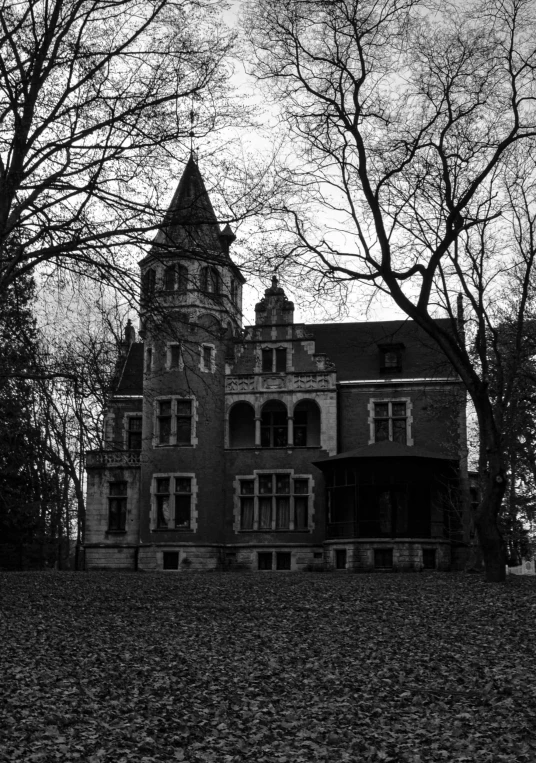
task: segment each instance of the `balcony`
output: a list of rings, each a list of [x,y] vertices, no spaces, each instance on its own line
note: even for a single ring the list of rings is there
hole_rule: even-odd
[[[141,452],[138,450],[97,450],[86,452],[86,468],[123,467],[136,467],[140,465],[141,461]]]

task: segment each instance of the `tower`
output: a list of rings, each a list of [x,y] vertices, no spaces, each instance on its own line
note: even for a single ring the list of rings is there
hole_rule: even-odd
[[[222,543],[224,531],[223,491],[224,487],[224,377],[226,356],[232,351],[233,338],[241,326],[242,287],[245,280],[228,253],[235,236],[228,225],[221,231],[197,164],[191,155],[150,253],[140,263],[142,273],[141,334],[144,342],[143,413],[143,442],[141,456],[139,567],[143,569],[173,567],[181,550],[181,560],[188,559],[183,549],[191,548],[194,555],[212,555],[213,544]]]

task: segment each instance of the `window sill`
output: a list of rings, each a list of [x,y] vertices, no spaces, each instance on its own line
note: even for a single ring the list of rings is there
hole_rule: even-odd
[[[195,446],[192,444],[175,444],[177,443],[169,444],[160,444],[158,443],[153,445],[154,448],[160,448],[158,449],[167,448],[192,448]]]
[[[151,531],[153,533],[167,533],[171,532],[186,533],[192,533],[195,531],[191,528],[169,528],[167,527],[165,528],[152,528]]]
[[[317,450],[322,449],[322,445],[318,444],[319,445],[299,446],[295,445],[279,446],[263,446],[259,445],[237,446],[230,446],[225,448],[225,450],[247,450],[266,451],[285,450],[289,451],[296,450]]]
[[[241,533],[278,533],[276,534],[289,533],[295,534],[304,533],[309,533],[312,531],[308,529],[298,529],[300,530],[292,529],[265,529],[249,530],[241,529],[236,532]]]

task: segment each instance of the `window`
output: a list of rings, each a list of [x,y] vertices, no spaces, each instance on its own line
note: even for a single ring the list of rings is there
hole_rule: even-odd
[[[422,548],[423,561],[423,565],[424,569],[436,569],[436,549],[432,548]]]
[[[335,569],[346,569],[347,563],[347,553],[346,549],[335,549]]]
[[[272,556],[273,556],[272,552],[258,552],[258,570],[272,570]]]
[[[291,552],[276,552],[276,570],[291,570]]]
[[[288,443],[288,422],[287,409],[283,403],[279,401],[273,401],[268,403],[263,407],[261,415],[261,447],[286,447]]]
[[[389,374],[399,372],[402,370],[402,358],[404,347],[403,343],[393,343],[391,344],[387,344],[379,345],[380,355],[380,372]]]
[[[170,478],[168,477],[156,479],[156,489],[155,493],[156,505],[156,524],[157,528],[167,528],[170,517]]]
[[[271,373],[275,372],[280,373],[285,373],[287,369],[287,348],[262,348],[262,373]]]
[[[215,349],[213,345],[203,344],[201,347],[201,370],[207,372],[214,372],[215,368]]]
[[[231,448],[246,447],[253,447],[255,444],[255,411],[251,404],[244,401],[241,401],[234,404],[231,409],[229,415],[229,444]]]
[[[389,549],[374,549],[374,567],[378,569],[385,569],[393,567],[393,548]]]
[[[307,531],[309,527],[309,509],[311,493],[310,477],[295,477],[289,472],[282,473],[259,473],[255,477],[239,478],[240,530],[251,530],[270,531],[274,530]]]
[[[157,401],[156,433],[155,442],[156,445],[174,445],[185,446],[193,444],[193,403],[192,399],[172,398]]]
[[[109,496],[108,500],[109,516],[109,520],[108,527],[109,531],[122,532],[126,531],[126,517],[127,495],[127,481],[115,481],[109,483]]]
[[[230,285],[230,296],[233,303],[237,304],[238,298],[238,286],[236,280],[233,278],[231,278]]]
[[[156,280],[156,273],[154,269],[150,268],[145,272],[143,276],[142,287],[143,296],[146,298],[150,298],[154,296]]]
[[[127,432],[127,450],[141,450],[142,446],[142,416],[129,416],[127,420],[128,427]]]
[[[176,287],[176,268],[174,264],[165,268],[164,273],[164,282],[163,286],[165,291],[174,291]]]
[[[408,444],[407,430],[408,421],[407,410],[407,402],[405,401],[376,401],[372,403],[373,407],[373,442],[390,441],[396,442],[404,444]]]
[[[152,491],[154,502],[152,528],[180,531],[189,531],[194,529],[194,507],[195,477],[191,474],[172,474],[168,475],[154,475]]]
[[[179,552],[169,551],[163,551],[163,570],[177,570],[179,567]]]
[[[182,354],[181,349],[181,345],[182,344],[178,343],[168,345],[168,367],[171,369],[180,368],[181,364],[181,358]]]
[[[152,347],[151,349],[150,347],[146,349],[145,356],[145,368],[146,374],[150,372],[152,368]]]
[[[245,530],[253,530],[254,516],[254,504],[255,484],[254,480],[242,480],[240,483],[240,506],[241,528]]]
[[[309,400],[305,400],[298,403],[294,409],[293,418],[293,445],[297,447],[316,446],[320,446],[320,410],[318,406],[315,402]]]
[[[191,515],[192,481],[191,477],[174,477],[175,487],[174,516],[174,524],[176,529],[190,529]]]
[[[204,267],[201,271],[201,289],[207,293],[216,294],[220,294],[220,277],[218,271],[212,267]]]
[[[188,271],[186,267],[182,265],[175,265],[166,266],[164,270],[163,287],[165,291],[178,291],[183,292],[187,290]]]

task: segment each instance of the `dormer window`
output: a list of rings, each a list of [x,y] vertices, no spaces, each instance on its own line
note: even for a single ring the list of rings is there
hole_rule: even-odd
[[[380,355],[380,373],[390,374],[402,371],[402,360],[404,345],[400,343],[396,344],[389,344],[379,345]]]

